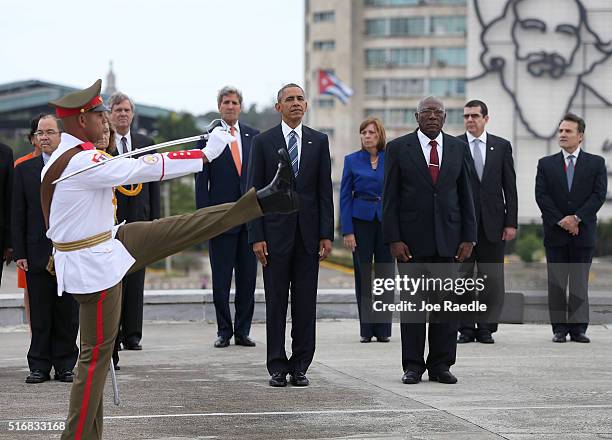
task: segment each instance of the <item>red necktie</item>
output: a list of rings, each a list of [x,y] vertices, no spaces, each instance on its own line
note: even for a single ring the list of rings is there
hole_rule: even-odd
[[[437,180],[439,172],[439,159],[437,151],[437,143],[435,140],[431,140],[429,143],[431,146],[429,165],[429,170],[433,183],[435,184]]]
[[[237,171],[239,176],[241,176],[241,160],[240,156],[238,143],[237,140],[231,143],[231,152]],[[236,132],[235,127],[231,126],[230,131],[231,135],[234,136]]]

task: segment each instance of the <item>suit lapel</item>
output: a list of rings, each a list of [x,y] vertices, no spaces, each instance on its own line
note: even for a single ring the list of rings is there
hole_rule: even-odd
[[[589,171],[587,170],[588,164],[588,157],[583,150],[581,151],[578,157],[575,162],[574,175],[572,183],[572,192],[576,186],[576,184],[583,175]]]
[[[492,136],[488,135],[487,138],[487,142],[485,147],[486,149],[486,153],[484,166],[482,178],[482,181],[485,181],[487,176],[490,172],[493,166],[492,163],[497,160],[499,153],[499,148],[496,147],[493,141]]]
[[[406,153],[411,159],[426,180],[433,186],[433,182],[429,170],[428,165],[425,159],[416,131],[411,134],[407,140]]]
[[[241,178],[247,174],[247,168],[248,164],[247,163],[249,159],[251,142],[251,138],[250,133],[247,133],[245,128],[239,123],[240,134],[241,138],[242,160],[241,165]]]
[[[301,152],[298,167],[299,165],[297,180],[299,181],[300,176],[302,170],[305,170],[309,163],[311,163],[315,153],[313,146],[312,136],[308,127],[302,125],[302,139]]]
[[[554,156],[553,163],[553,173],[556,179],[559,183],[559,185],[563,190],[565,194],[568,194],[569,192],[567,184],[567,178],[565,170],[565,165],[563,155],[561,151]],[[575,181],[575,174],[574,179]]]
[[[440,167],[439,174],[435,186],[438,186],[447,173],[448,166],[449,160],[455,153],[456,148],[455,147],[450,140],[452,137],[442,132],[443,140],[443,147],[442,145],[443,152]]]

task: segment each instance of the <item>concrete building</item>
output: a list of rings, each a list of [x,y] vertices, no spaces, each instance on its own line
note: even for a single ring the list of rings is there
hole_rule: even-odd
[[[606,0],[470,0],[468,7],[468,58],[466,96],[470,99],[481,99],[489,104],[491,116],[489,130],[509,139],[513,142],[519,195],[519,223],[539,221],[540,212],[535,201],[534,190],[537,161],[542,157],[559,151],[556,134],[559,121],[568,110],[583,117],[587,123],[583,149],[606,157],[609,171],[612,158],[612,134],[609,127],[612,115],[612,29],[609,24],[612,20],[612,2]],[[609,200],[600,211],[599,219],[612,218],[612,181],[608,187]]]
[[[383,121],[389,140],[415,129],[415,108],[420,98],[432,94],[444,98],[448,113],[446,131],[458,134],[463,130],[462,111],[465,100],[466,56],[466,0],[306,0],[305,15],[305,88],[310,107],[307,116],[307,124],[329,134],[333,165],[333,178],[336,188],[340,182],[344,156],[360,147],[358,131],[360,122],[367,116],[377,116]],[[353,89],[354,93],[345,106],[333,96],[319,94],[317,78],[319,70],[332,71],[336,76]]]

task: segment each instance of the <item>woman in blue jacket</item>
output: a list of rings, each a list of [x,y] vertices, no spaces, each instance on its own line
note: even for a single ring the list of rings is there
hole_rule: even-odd
[[[367,276],[366,270],[371,273],[372,260],[378,265],[384,262],[390,271],[393,261],[388,247],[383,243],[382,226],[382,196],[384,176],[384,150],[386,139],[384,127],[378,118],[368,118],[360,124],[361,149],[345,157],[340,196],[341,224],[345,247],[352,251],[355,271],[355,288],[360,320],[361,343],[371,342],[372,337],[376,337],[378,342],[388,342],[391,334],[391,314],[378,312],[371,314],[370,297],[362,298],[362,275]],[[364,279],[367,285],[371,285],[369,276]]]

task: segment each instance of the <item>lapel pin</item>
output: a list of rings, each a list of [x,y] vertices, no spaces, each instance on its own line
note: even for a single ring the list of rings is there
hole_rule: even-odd
[[[250,135],[247,133],[245,133],[245,137],[248,137]]]
[[[312,144],[312,141],[309,141],[306,143],[311,144]]]
[[[493,151],[494,149],[494,147],[490,147],[490,150]]]

